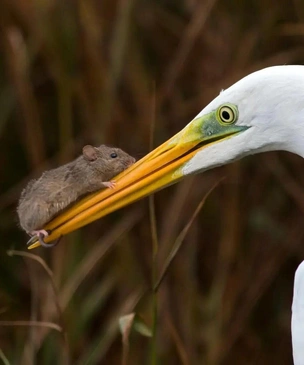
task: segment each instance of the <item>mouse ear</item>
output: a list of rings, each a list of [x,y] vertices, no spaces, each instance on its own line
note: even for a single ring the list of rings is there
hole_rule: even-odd
[[[97,153],[95,147],[91,146],[92,145],[88,145],[84,146],[82,151],[83,153],[84,158],[89,161],[94,161],[98,158]]]

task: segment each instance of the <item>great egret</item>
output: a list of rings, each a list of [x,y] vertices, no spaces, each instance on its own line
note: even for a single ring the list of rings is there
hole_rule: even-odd
[[[116,189],[111,191],[107,189],[89,196],[50,222],[44,229],[52,231],[45,241],[49,242],[164,187],[176,182],[188,175],[195,174],[241,158],[247,155],[266,151],[281,150],[289,151],[304,157],[304,66],[274,66],[255,72],[242,79],[220,94],[208,105],[182,130],[162,145],[157,148],[116,178]],[[293,308],[292,330],[294,365],[304,365],[304,265],[300,264],[295,277]],[[39,247],[39,242],[34,242],[29,248]]]

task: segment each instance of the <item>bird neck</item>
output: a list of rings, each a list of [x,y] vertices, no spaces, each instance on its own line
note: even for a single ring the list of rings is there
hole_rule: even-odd
[[[285,150],[296,154],[304,158],[304,117],[302,122],[302,120],[293,121],[290,125],[289,123],[289,132],[286,137],[288,137],[283,143],[283,150]]]

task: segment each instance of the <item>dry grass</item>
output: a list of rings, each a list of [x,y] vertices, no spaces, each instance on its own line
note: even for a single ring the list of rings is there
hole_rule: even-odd
[[[304,172],[303,159],[286,153],[270,153],[258,156],[193,177],[156,194],[149,208],[147,199],[130,206],[64,238],[59,246],[51,250],[36,249],[40,262],[7,255],[8,250],[25,250],[26,236],[18,229],[15,208],[21,189],[31,177],[74,157],[85,143],[106,143],[119,146],[139,158],[148,152],[151,145],[151,129],[154,129],[154,145],[158,145],[180,129],[223,89],[249,72],[269,65],[304,62],[304,7],[300,1],[225,1],[208,0],[158,1],[28,0],[1,0],[0,5],[0,236],[0,361],[4,364],[122,364],[151,364],[151,340],[134,332],[128,339],[128,350],[124,357],[118,322],[123,315],[135,312],[152,328],[155,323],[155,363],[192,365],[249,364],[291,364],[290,309],[294,270],[303,257]],[[222,177],[226,177],[211,194],[191,225],[153,298],[151,287],[151,272],[156,284],[180,234],[191,218],[199,202]]]

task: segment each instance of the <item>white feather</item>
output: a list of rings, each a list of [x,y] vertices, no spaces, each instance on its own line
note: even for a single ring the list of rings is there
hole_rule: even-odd
[[[236,125],[251,126],[248,130],[239,134],[210,145],[197,153],[183,168],[183,174],[187,175],[200,172],[241,158],[250,154],[274,150],[284,150],[292,152],[304,157],[304,66],[276,66],[261,70],[249,75],[225,90],[198,114],[197,118],[216,110],[219,106],[225,103],[235,104],[238,108],[239,116]]]
[[[295,365],[304,365],[304,260],[299,266],[295,274],[294,287],[293,301],[292,306],[292,319],[291,323],[292,335],[293,357]]]

